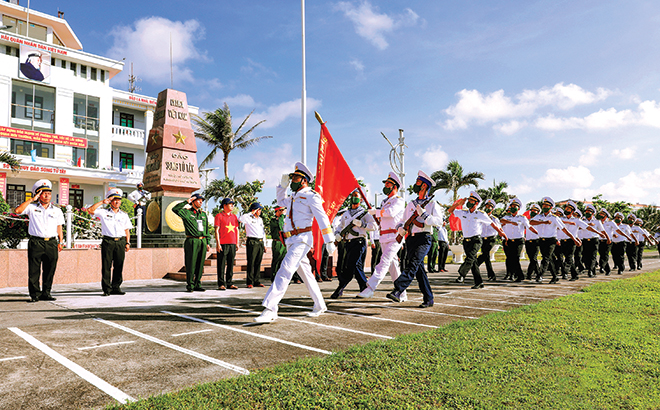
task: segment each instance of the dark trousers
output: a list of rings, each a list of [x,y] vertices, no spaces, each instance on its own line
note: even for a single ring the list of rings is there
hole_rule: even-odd
[[[626,245],[625,252],[628,259],[629,265],[630,270],[633,271],[636,269],[636,255],[637,247],[634,242],[627,242]]]
[[[582,257],[583,249],[582,245],[578,246],[576,246],[574,256],[574,262],[577,270],[579,271],[583,271],[586,269],[585,268],[582,261]]]
[[[324,248],[322,255],[321,263],[320,268],[320,279],[325,280],[329,279],[328,272],[328,265],[329,255],[326,249]]]
[[[477,259],[477,267],[484,263],[489,279],[495,279],[496,277],[492,265],[490,258],[490,252],[494,245],[497,238],[496,236],[492,236],[488,237],[482,238],[481,251],[481,255]]]
[[[114,290],[118,292],[123,281],[122,275],[125,256],[126,238],[122,237],[115,241],[114,238],[103,237],[101,245],[102,269],[102,276],[101,285],[103,293],[108,293]]]
[[[592,238],[590,239],[582,239],[582,246],[583,247],[582,254],[582,260],[585,270],[587,270],[588,275],[591,276],[596,274],[597,254],[597,250],[599,239],[597,238]]]
[[[609,259],[609,255],[612,245],[607,243],[607,240],[600,240],[598,248],[599,258],[599,266],[608,276],[610,272]]]
[[[575,243],[572,239],[561,240],[561,248],[560,250],[564,257],[563,260],[562,275],[566,275],[570,274],[572,279],[578,279],[578,273],[574,263]]]
[[[380,263],[381,255],[382,257],[382,252],[381,245],[379,240],[375,240],[374,243],[374,247],[372,247],[371,258],[370,260],[371,272],[373,274],[375,267]]]
[[[399,249],[398,253],[400,268],[401,273],[405,270],[407,261],[407,241],[403,241],[403,246]]]
[[[223,286],[229,287],[233,285],[233,270],[235,261],[236,249],[236,244],[221,244],[222,249],[217,255],[217,277],[218,287]],[[225,265],[226,267],[226,273],[225,270]]]
[[[248,237],[246,244],[247,267],[246,282],[247,285],[256,285],[260,284],[260,280],[261,264],[265,248],[262,238],[252,238]]]
[[[338,278],[341,277],[341,272],[343,268],[345,253],[346,242],[347,241],[341,240],[337,246],[337,254],[336,273]]]
[[[524,238],[519,238],[517,239],[510,239],[504,242],[504,250],[506,257],[506,261],[505,263],[508,274],[517,280],[521,282],[524,278],[523,271],[520,262],[520,256],[524,246]]]
[[[424,270],[424,257],[426,256],[431,245],[431,235],[427,233],[421,233],[412,236],[408,236],[406,240],[407,248],[406,254],[407,259],[405,264],[406,268],[397,279],[394,283],[395,291],[402,292],[408,288],[415,277],[422,293],[424,302],[432,302],[434,299],[428,277]]]
[[[339,279],[338,289],[342,289],[346,287],[354,277],[357,281],[361,292],[366,288],[366,277],[364,273],[364,266],[366,251],[366,240],[363,238],[351,239],[353,240],[346,241],[345,250],[344,262]]]
[[[473,275],[475,286],[483,283],[482,277],[481,277],[477,260],[477,255],[482,245],[482,238],[477,236],[469,238],[465,238],[463,241],[463,245],[465,254],[465,260],[458,270],[459,275],[464,278],[467,276],[468,271],[471,271]]]
[[[271,281],[273,281],[277,272],[278,271],[286,253],[286,247],[281,241],[277,240],[273,240],[271,249],[272,253],[271,266]]]
[[[527,273],[527,278],[528,280],[532,278],[532,275],[537,276],[539,271],[539,265],[537,260],[539,251],[539,239],[533,239],[525,241],[525,249],[529,262]]]
[[[28,288],[31,299],[39,298],[42,295],[48,296],[50,293],[59,255],[58,250],[57,241],[51,238],[48,242],[42,239],[31,237],[28,243]],[[42,279],[42,285],[40,288],[40,276]]]
[[[190,290],[201,287],[201,279],[204,268],[204,262],[206,258],[206,250],[207,248],[205,239],[191,238],[187,238],[184,242],[184,249],[186,273],[187,290]]]
[[[642,269],[642,261],[643,253],[645,246],[645,242],[646,241],[642,240],[637,247],[636,262],[636,266],[637,270]]]
[[[445,241],[438,241],[438,271],[446,270],[446,261],[448,256],[449,248],[448,243]]]
[[[557,272],[553,257],[556,245],[556,238],[552,237],[553,238],[539,238],[539,247],[542,257],[539,273],[538,277],[542,277],[545,272],[549,270],[552,275],[552,279],[557,279]]]
[[[618,271],[620,275],[625,269],[624,262],[624,258],[625,250],[628,242],[623,241],[621,242],[614,242],[611,249],[613,262],[614,266]]]
[[[434,240],[432,240],[427,256],[427,272],[435,272],[436,270],[437,261],[438,257],[438,241]]]

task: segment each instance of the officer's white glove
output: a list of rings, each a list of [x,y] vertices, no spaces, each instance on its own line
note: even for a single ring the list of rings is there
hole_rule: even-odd
[[[374,208],[370,208],[368,211],[369,214],[373,216],[373,215],[377,215],[380,211],[379,209]]]
[[[399,227],[397,231],[399,236],[404,237],[405,237],[406,233],[407,233],[405,229],[403,227]]]
[[[290,179],[289,174],[283,174],[281,179],[280,186],[281,186],[285,188],[289,185]]]
[[[425,212],[424,208],[422,208],[418,203],[416,206],[416,211],[418,215],[418,216],[422,216]]]
[[[352,220],[352,224],[355,226],[360,226],[362,225],[362,221],[356,218]]]
[[[334,242],[329,242],[325,244],[326,251],[327,251],[329,255],[332,255],[335,251],[337,248]]]

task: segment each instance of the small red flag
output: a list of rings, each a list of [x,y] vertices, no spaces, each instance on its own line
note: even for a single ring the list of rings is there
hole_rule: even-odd
[[[321,126],[321,129],[318,152],[315,191],[321,195],[324,201],[323,206],[331,224],[341,206],[347,197],[358,185],[357,181],[333,139],[324,122]],[[313,225],[314,243],[314,257],[316,261],[317,269],[320,273],[320,268],[323,251],[323,241],[322,234],[316,221],[315,220]]]
[[[82,161],[81,157],[78,157],[77,164],[78,167],[81,167],[82,165]]]
[[[450,229],[453,231],[461,231],[462,227],[460,219],[456,217],[453,213],[449,215],[449,219]],[[455,209],[462,209],[462,205],[458,205]],[[461,200],[459,199],[453,204],[457,204],[456,203]]]

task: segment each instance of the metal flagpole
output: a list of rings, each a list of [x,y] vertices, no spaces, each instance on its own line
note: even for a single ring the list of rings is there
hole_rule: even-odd
[[[306,119],[306,66],[305,43],[305,0],[301,0],[302,29],[302,86],[301,109],[302,124],[301,137],[301,162],[306,164],[306,132],[307,128]]]
[[[29,23],[30,5],[30,0],[28,0],[26,24],[26,37],[29,37]],[[19,31],[18,29],[17,32]]]

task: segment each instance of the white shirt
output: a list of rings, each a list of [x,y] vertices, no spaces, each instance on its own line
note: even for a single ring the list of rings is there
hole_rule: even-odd
[[[238,218],[241,223],[245,225],[246,232],[246,236],[249,238],[266,239],[263,218],[254,216],[251,212],[245,214]]]
[[[397,196],[393,196],[384,199],[381,204],[381,208],[380,215],[381,219],[380,224],[380,232],[393,229],[396,230],[398,226],[404,222],[403,218],[405,210],[405,201],[401,198]],[[381,243],[387,243],[395,241],[397,236],[397,232],[392,232],[394,233],[381,234],[380,239]]]
[[[144,206],[151,199],[151,195],[148,191],[135,189],[137,190],[132,191],[128,196],[128,199],[137,204],[141,206]]]
[[[60,208],[55,206],[51,202],[46,209],[39,203],[31,203],[25,208],[21,214],[23,215],[27,214],[29,218],[28,231],[28,235],[44,238],[58,237],[57,226],[64,224],[64,216]]]
[[[412,235],[423,232],[433,234],[433,226],[441,226],[443,223],[443,213],[435,201],[431,200],[424,208],[425,213],[427,214],[427,218],[423,219],[420,215],[417,219],[418,221],[423,223],[423,227],[419,227],[413,224],[410,232]],[[409,202],[405,209],[402,222],[402,226],[415,212],[417,204],[421,205],[427,199],[416,199]]]
[[[631,229],[632,229],[633,234],[640,244],[641,242],[645,241],[645,235],[649,234],[642,228],[636,225],[633,225]]]
[[[628,224],[622,223],[618,225],[619,230],[627,235],[629,236],[627,237],[631,237],[633,236],[631,228]],[[615,234],[614,241],[615,242],[626,242],[628,241],[625,237],[621,235]]]
[[[482,229],[481,238],[485,238],[493,236],[498,235],[497,231],[491,226],[493,225],[485,225]],[[493,223],[494,223],[499,227],[501,228],[501,225],[499,221],[495,216],[491,215],[489,215]]]
[[[600,238],[600,235],[594,232],[590,231],[586,229],[581,229],[578,233],[579,239],[585,239]],[[592,216],[591,219],[584,219],[584,222],[588,225],[600,232],[604,230],[601,222]]]
[[[276,189],[277,199],[277,205],[288,208],[288,214],[285,219],[284,230],[286,232],[292,231],[294,223],[297,229],[301,229],[311,227],[314,219],[316,219],[324,239],[324,243],[333,242],[335,238],[329,219],[322,206],[323,200],[321,196],[309,187],[302,188],[290,196],[286,196],[286,187],[278,185]],[[312,231],[292,236],[286,239],[286,244],[303,242],[311,247],[313,246],[313,236]]]
[[[116,213],[110,208],[97,208],[94,213],[95,217],[99,218],[101,225],[102,235],[115,238],[126,237],[126,230],[134,228],[128,215],[123,211],[119,209]]]
[[[480,236],[485,226],[489,226],[493,223],[492,219],[488,215],[481,211],[475,210],[473,213],[468,210],[464,210],[454,209],[453,214],[460,219],[464,238],[469,238],[475,236]]]
[[[339,225],[335,231],[335,236],[338,236],[343,229],[350,225],[352,230],[358,234],[356,235],[349,233],[347,234],[345,239],[350,240],[360,238],[366,239],[368,231],[372,231],[378,228],[377,224],[374,219],[364,208],[359,207],[356,209],[349,208],[341,217]],[[361,225],[354,225],[353,222],[357,217],[362,217],[359,221]]]
[[[547,215],[540,213],[530,220],[533,221],[548,221],[551,223],[547,224],[532,225],[538,232],[539,238],[556,238],[558,228],[559,229],[565,228],[565,226],[558,216],[556,216],[549,213]]]
[[[614,236],[618,227],[613,221],[609,220],[602,222],[603,227],[605,232],[610,238],[612,241],[614,238]]]
[[[525,237],[525,229],[529,230],[530,225],[529,222],[525,216],[519,214],[514,216],[510,215],[506,215],[501,219],[504,220],[515,223],[517,225],[509,224],[502,224],[502,228],[506,235],[508,239],[520,239]]]
[[[447,230],[445,226],[441,225],[438,230],[438,240],[444,242],[448,242],[448,234]]]
[[[562,217],[561,219],[564,224],[566,228],[574,237],[578,237],[579,230],[584,230],[588,226],[587,223],[578,218],[571,216],[570,218],[566,217]],[[562,231],[557,231],[557,239],[562,240],[570,239],[568,235]]]

